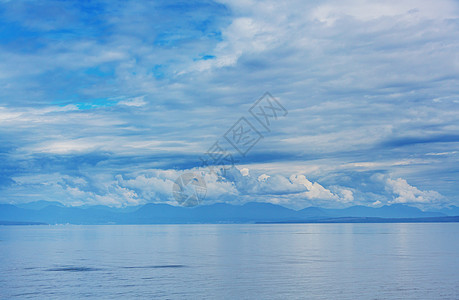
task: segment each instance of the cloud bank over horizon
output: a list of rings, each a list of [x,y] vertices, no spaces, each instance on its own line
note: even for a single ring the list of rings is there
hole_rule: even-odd
[[[123,1],[66,2],[45,0],[39,3],[27,1],[0,1],[0,114],[0,203],[20,203],[40,200],[59,201],[67,205],[96,205],[123,206],[150,203],[177,204],[172,196],[172,184],[179,175],[190,171],[203,173],[208,189],[204,203],[264,201],[299,209],[308,206],[343,207],[354,205],[378,206],[388,204],[403,203],[425,208],[459,205],[459,4],[453,0],[427,1],[371,1],[359,0],[308,2],[302,1],[163,1],[147,2]],[[264,138],[244,157],[239,157],[236,167],[218,177],[200,168],[199,157],[239,119],[267,90],[288,109],[288,116],[273,123],[271,132],[263,131]]]

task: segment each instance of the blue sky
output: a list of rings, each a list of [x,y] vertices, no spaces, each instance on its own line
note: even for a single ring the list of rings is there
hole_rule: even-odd
[[[2,1],[0,8],[0,202],[18,203],[40,200],[59,201],[68,205],[101,204],[115,206],[160,203],[176,204],[171,194],[173,181],[184,172],[202,172],[208,189],[204,204],[223,201],[236,204],[252,201],[272,202],[294,208],[311,206],[340,207],[355,205],[379,206],[394,203],[405,203],[427,209],[459,204],[459,3],[455,1],[363,1],[140,1]],[[263,132],[264,138],[223,177],[205,173],[198,158],[241,117],[249,115],[248,110],[268,90],[288,111],[288,115],[273,123],[271,132]]]

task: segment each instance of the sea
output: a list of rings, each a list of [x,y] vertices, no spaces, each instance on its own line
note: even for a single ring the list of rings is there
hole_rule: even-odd
[[[0,226],[0,299],[265,299],[459,299],[459,223],[384,223],[380,224],[200,224],[178,225],[92,225],[86,226],[68,225]]]

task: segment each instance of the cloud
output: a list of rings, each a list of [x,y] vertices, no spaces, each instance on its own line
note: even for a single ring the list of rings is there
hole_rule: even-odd
[[[235,201],[242,202],[252,201],[257,198],[257,201],[274,202],[281,197],[289,200],[282,204],[294,207],[303,207],[315,202],[317,203],[328,202],[336,202],[349,203],[354,200],[352,191],[343,187],[335,186],[333,192],[316,182],[311,182],[303,175],[299,174],[295,174],[288,177],[278,174],[259,174],[256,169],[251,172],[246,168],[239,169],[235,168],[220,173],[220,181],[212,181],[216,186],[221,185],[219,191],[222,193],[214,199],[224,199],[227,197],[222,194],[234,195]]]
[[[147,104],[146,103],[144,100],[144,96],[140,96],[142,97],[137,97],[125,100],[118,102],[119,105],[124,105],[128,106],[141,107]]]
[[[338,193],[335,194],[318,183],[316,182],[312,183],[303,175],[293,175],[289,178],[291,182],[299,184],[305,186],[307,190],[303,193],[307,198],[312,200],[316,199],[329,200],[334,200],[340,202],[350,202],[354,200],[352,191],[350,190],[338,187],[336,188]]]
[[[351,17],[361,21],[369,21],[379,19],[385,17],[398,17],[412,19],[430,19],[453,18],[458,15],[457,7],[450,1],[439,1],[434,4],[428,1],[379,1],[357,0],[351,0],[347,1],[328,1],[324,4],[320,5],[311,12],[311,17],[330,26],[334,25],[339,18]]]
[[[399,178],[395,179],[395,180],[388,178],[386,182],[387,183],[387,187],[396,197],[388,203],[431,203],[436,202],[442,200],[443,196],[435,191],[422,191],[415,187],[408,184],[406,180]]]
[[[278,121],[246,157],[238,157],[241,170],[222,177],[206,175],[209,200],[231,201],[235,199],[265,201],[297,206],[320,205],[386,204],[391,201],[427,203],[438,201],[458,201],[457,166],[458,100],[459,45],[458,6],[456,1],[357,1],[293,1],[194,1],[179,5],[163,2],[113,2],[99,1],[74,5],[69,2],[44,1],[31,5],[13,1],[0,3],[0,55],[4,58],[0,63],[0,154],[1,160],[0,191],[5,202],[56,197],[67,203],[108,203],[124,205],[149,201],[172,201],[167,191],[178,173],[198,169],[200,156],[240,118],[265,91],[269,91],[289,110],[288,117]],[[383,174],[395,182],[371,180],[373,174]],[[74,184],[58,178],[84,178],[85,183]],[[48,183],[29,182],[34,178]],[[399,178],[413,184],[408,187]]]

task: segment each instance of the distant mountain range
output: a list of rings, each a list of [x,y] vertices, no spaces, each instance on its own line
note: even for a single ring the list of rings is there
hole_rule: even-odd
[[[330,209],[311,207],[296,211],[285,207],[268,203],[251,202],[240,206],[221,203],[204,206],[189,208],[164,204],[148,204],[136,207],[114,208],[103,206],[67,207],[58,202],[39,201],[18,205],[0,204],[0,225],[25,224],[159,224],[212,223],[314,223],[375,222],[459,222],[459,207],[453,207],[436,212],[426,212],[414,207],[398,204],[376,208],[361,206],[354,206],[343,209]]]

